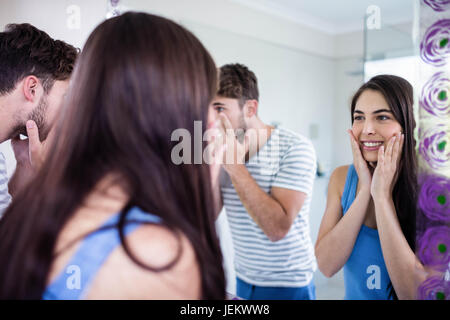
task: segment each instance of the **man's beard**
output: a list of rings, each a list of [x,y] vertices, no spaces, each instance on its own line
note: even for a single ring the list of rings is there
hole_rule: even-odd
[[[11,138],[15,138],[21,134],[27,136],[26,125],[26,121],[33,120],[36,124],[39,131],[39,135],[40,141],[44,141],[46,139],[49,132],[49,127],[45,120],[45,115],[47,114],[48,104],[47,100],[44,95],[40,100],[38,104],[30,113],[25,121],[21,120],[17,122],[20,122],[14,127],[9,136]]]

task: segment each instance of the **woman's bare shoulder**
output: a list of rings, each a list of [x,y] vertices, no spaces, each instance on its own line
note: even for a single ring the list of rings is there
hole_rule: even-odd
[[[180,232],[176,233],[160,225],[143,225],[129,235],[126,239],[131,254],[140,262],[149,267],[157,269],[171,265],[171,262],[176,261],[171,267],[160,271],[150,271],[133,262],[122,246],[112,254],[100,271],[90,293],[88,298],[99,299],[184,299],[190,300],[201,298],[201,280],[200,269],[193,246],[186,236]]]
[[[338,193],[340,197],[341,196],[342,196],[348,171],[350,165],[345,165],[335,168],[334,170],[330,177],[329,187],[329,191],[331,189]]]

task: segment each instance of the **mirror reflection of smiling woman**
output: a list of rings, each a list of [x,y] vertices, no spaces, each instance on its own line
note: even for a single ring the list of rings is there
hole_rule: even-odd
[[[405,79],[390,75],[381,75],[373,78],[363,85],[355,94],[351,102],[352,129],[348,131],[353,153],[353,164],[336,168],[329,181],[326,209],[321,224],[315,250],[319,268],[325,276],[330,277],[344,267],[345,299],[355,300],[396,299],[415,299],[418,285],[425,279],[425,271],[415,255],[415,228],[417,193],[417,167],[413,132],[415,125],[413,110],[413,88]]]

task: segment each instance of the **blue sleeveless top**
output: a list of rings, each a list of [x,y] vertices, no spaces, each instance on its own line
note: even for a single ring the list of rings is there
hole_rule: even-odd
[[[120,212],[109,219],[96,231],[90,234],[85,238],[76,252],[58,277],[48,286],[43,294],[42,300],[76,300],[83,299],[95,277],[96,274],[111,253],[120,243],[120,239],[118,229],[114,226],[119,222]],[[145,212],[137,207],[132,207],[128,213],[124,227],[124,236],[137,229],[143,223],[161,223],[160,217]],[[113,227],[102,229],[109,226]]]
[[[385,300],[389,299],[388,285],[390,280],[384,260],[381,247],[378,231],[368,227],[363,224],[358,235],[352,252],[344,266],[345,300]],[[358,181],[358,175],[352,163],[349,167],[344,190],[341,201],[343,212],[344,215],[352,204],[355,198]]]

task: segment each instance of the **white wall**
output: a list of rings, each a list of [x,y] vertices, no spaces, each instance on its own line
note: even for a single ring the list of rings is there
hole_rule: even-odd
[[[361,30],[360,32],[353,32],[336,36],[335,49],[336,58],[335,62],[336,70],[335,79],[336,91],[334,111],[333,132],[333,169],[339,166],[352,163],[352,154],[349,139],[346,130],[351,128],[351,124],[350,105],[352,96],[363,83],[363,69],[364,35]]]
[[[141,10],[166,16],[172,19],[190,21],[228,31],[236,34],[243,35],[280,45],[289,47],[323,56],[333,57],[334,48],[333,37],[326,34],[304,26],[299,25],[278,17],[240,5],[232,1],[224,0],[197,0],[193,1],[177,0],[153,0],[151,1],[139,0],[122,1],[129,7],[136,10]]]
[[[2,29],[8,23],[30,23],[50,34],[54,38],[63,40],[77,47],[82,47],[91,31],[105,18],[106,12],[106,1],[100,0],[41,0],[37,1],[19,0],[0,0],[0,28]],[[70,5],[77,5],[81,10],[81,18],[80,29],[73,30],[67,27],[67,22],[69,18],[67,10]]]
[[[336,71],[335,77],[336,91],[334,110],[333,133],[333,169],[339,166],[350,164],[353,161],[349,138],[347,134],[346,130],[351,128],[351,122],[350,105],[352,96],[363,83],[363,65],[362,58],[358,57],[350,57],[346,58],[340,58],[335,61]]]

